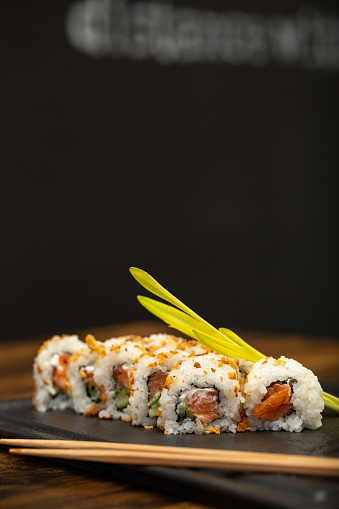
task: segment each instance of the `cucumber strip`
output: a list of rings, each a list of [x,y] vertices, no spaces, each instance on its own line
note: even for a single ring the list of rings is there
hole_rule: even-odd
[[[187,397],[181,397],[179,403],[177,406],[177,412],[179,416],[180,419],[184,419],[187,415],[188,405],[188,401]]]
[[[54,395],[53,394],[52,398],[56,398],[62,391],[61,388],[57,387],[55,387],[55,391],[56,391]]]
[[[160,392],[159,394],[152,402],[149,407],[149,416],[152,417],[156,417],[157,415],[157,411],[159,404],[159,402],[161,394]]]
[[[157,407],[153,407],[151,408],[150,406],[149,411],[149,417],[157,417],[157,413],[158,405]]]
[[[155,408],[159,406],[159,402],[161,394],[160,392],[154,399],[149,406],[151,407],[149,408]]]
[[[99,390],[95,388],[91,382],[88,382],[86,389],[87,394],[94,403],[99,403],[101,399],[100,396]]]
[[[130,393],[127,386],[123,386],[116,394],[116,396],[115,396],[117,408],[120,410],[127,407],[128,406]]]

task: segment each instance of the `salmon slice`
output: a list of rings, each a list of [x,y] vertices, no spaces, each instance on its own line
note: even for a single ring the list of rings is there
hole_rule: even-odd
[[[218,390],[210,388],[212,389],[206,389],[194,391],[188,398],[188,403],[187,414],[192,414],[194,417],[199,419],[202,423],[207,424],[216,419],[220,417],[220,409],[218,399]]]
[[[155,395],[161,392],[164,386],[168,373],[165,371],[159,371],[154,373],[149,377],[148,384],[149,402],[153,399]]]
[[[93,387],[94,387],[99,390],[99,388],[96,384],[94,380],[94,373],[91,369],[87,371],[86,367],[81,369],[81,376],[83,377],[83,381],[86,386],[89,383],[91,383]]]
[[[129,375],[129,370],[125,369],[123,365],[119,365],[114,367],[113,372],[113,377],[116,383],[117,389],[122,388],[120,387],[124,386],[128,387],[130,378]]]
[[[87,373],[85,377],[83,379],[84,384],[91,383],[92,383],[93,386],[95,386],[94,377],[94,373],[92,372],[88,373]]]
[[[274,420],[278,419],[283,416],[291,413],[293,406],[290,401],[292,392],[290,384],[285,384],[277,382],[268,387],[267,392],[261,404],[257,407],[252,414],[262,419],[270,420]]]
[[[66,353],[59,356],[58,365],[54,368],[53,381],[55,385],[59,388],[64,391],[68,389],[68,385],[67,370],[69,358],[70,358],[72,354]]]

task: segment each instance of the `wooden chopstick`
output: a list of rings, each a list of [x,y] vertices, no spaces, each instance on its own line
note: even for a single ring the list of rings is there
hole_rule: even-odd
[[[183,447],[150,445],[140,444],[119,443],[107,442],[85,441],[33,439],[0,439],[0,445],[7,445],[37,448],[62,449],[92,449],[96,450],[107,449],[112,450],[156,452],[167,454],[181,454],[196,455],[200,457],[205,456],[209,457],[219,456],[224,457],[225,450],[211,449],[191,448]],[[237,457],[240,451],[228,450],[226,454]],[[258,453],[249,451],[245,455],[256,457]]]
[[[203,456],[224,456],[225,452],[229,455],[238,456],[239,451],[235,450],[229,450],[225,451],[219,449],[195,448],[138,444],[108,442],[86,441],[64,440],[30,439],[15,439],[5,438],[0,440],[0,445],[7,445],[37,448],[60,449],[93,449],[97,450],[101,449],[134,451],[157,452],[162,452],[166,454],[173,453],[185,454]],[[249,451],[245,454],[255,456],[259,453]]]
[[[275,472],[294,474],[329,476],[339,476],[339,459],[335,458],[295,455],[207,449],[164,446],[151,446],[139,444],[121,444],[101,442],[46,440],[1,439],[0,444],[7,445],[28,445],[36,448],[17,448],[8,450],[14,454],[64,459],[135,465],[149,465],[222,469],[242,471]]]

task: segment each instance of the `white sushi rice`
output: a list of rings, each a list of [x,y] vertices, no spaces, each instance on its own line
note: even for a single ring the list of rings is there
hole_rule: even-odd
[[[105,355],[100,356],[95,365],[94,370],[94,380],[96,384],[100,389],[105,398],[103,407],[99,414],[99,418],[129,419],[129,405],[121,410],[117,407],[116,398],[116,384],[113,375],[113,371],[116,366],[122,366],[130,372],[136,359],[146,352],[145,347],[143,343],[137,343],[132,342],[121,344],[114,347]]]
[[[34,361],[33,368],[33,376],[35,384],[34,404],[35,408],[41,412],[45,412],[49,409],[54,410],[63,410],[66,408],[73,408],[73,402],[71,397],[69,391],[63,391],[57,395],[57,389],[53,381],[54,371],[58,364],[60,356],[67,353],[72,354],[82,349],[85,345],[76,335],[66,336],[54,336],[49,340],[45,341],[41,347]]]
[[[195,340],[188,340],[179,338],[179,341],[178,348],[187,352],[190,354],[199,355],[210,353],[212,352],[212,351],[201,343]]]
[[[143,338],[143,342],[148,350],[153,350],[157,348],[160,348],[164,346],[169,346],[173,348],[177,347],[180,342],[184,341],[183,339],[173,335],[159,333],[157,334],[153,334],[149,336]]]
[[[167,434],[174,434],[195,433],[199,434],[212,432],[209,430],[216,430],[220,432],[236,432],[237,426],[240,420],[241,400],[241,393],[242,385],[237,363],[218,354],[210,353],[203,355],[196,356],[183,360],[180,366],[173,368],[170,372],[160,398],[158,413],[158,425]],[[178,405],[181,395],[192,389],[202,389],[204,388],[215,388],[218,392],[220,417],[207,424],[203,424],[198,418],[186,417],[180,421],[178,410]]]
[[[317,378],[312,371],[302,366],[299,362],[282,356],[280,359],[266,358],[259,361],[253,365],[249,372],[244,388],[244,395],[245,399],[244,408],[247,417],[251,424],[251,431],[262,430],[284,430],[292,432],[299,432],[305,428],[316,429],[320,427],[322,423],[322,415],[321,413],[324,408],[324,404],[321,386]],[[292,388],[291,402],[293,406],[293,410],[291,414],[281,417],[273,421],[262,419],[251,414],[260,405],[266,393],[269,386],[276,382],[289,382]]]

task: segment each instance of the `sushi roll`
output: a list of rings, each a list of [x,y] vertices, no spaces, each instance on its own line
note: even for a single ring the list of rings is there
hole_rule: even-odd
[[[262,430],[282,430],[298,432],[305,428],[316,429],[321,426],[322,417],[321,413],[324,408],[324,404],[321,387],[317,377],[308,369],[304,367],[297,361],[283,357],[276,359],[270,357],[262,359],[254,364],[250,369],[244,387],[244,410],[251,425],[251,431]]]
[[[97,352],[90,349],[88,345],[85,345],[84,348],[72,355],[69,362],[68,371],[68,377],[70,385],[70,390],[73,400],[74,411],[79,414],[88,415],[96,415],[100,410],[102,406],[101,402],[100,393],[94,383],[93,377],[94,365],[99,356]]]
[[[146,345],[143,341],[139,342],[130,341],[112,347],[109,352],[105,352],[100,356],[95,364],[93,374],[95,387],[99,390],[102,401],[102,408],[99,413],[99,418],[108,418],[130,420],[129,413],[129,398],[130,394],[129,390],[130,372],[136,359],[147,352]]]
[[[86,338],[86,343],[80,351],[78,351],[71,356],[68,366],[68,377],[70,385],[70,391],[72,395],[74,408],[75,412],[86,416],[97,415],[104,406],[105,396],[101,394],[100,390],[94,380],[94,374],[95,364],[100,356],[105,356],[110,350],[114,346],[122,345],[139,341],[142,341],[142,337],[133,335],[111,338],[103,342],[95,339],[94,336],[89,334]]]
[[[85,344],[75,335],[55,336],[43,343],[38,352],[34,360],[33,368],[34,390],[33,404],[38,411],[43,412],[50,410],[62,410],[66,408],[73,408],[73,401],[70,392],[70,386],[67,373],[68,364],[72,354],[84,347]]]
[[[142,355],[135,363],[131,372],[130,389],[130,414],[133,425],[141,425],[147,427],[151,427],[156,426],[157,420],[157,413],[161,392],[164,386],[168,373],[173,366],[190,354],[187,351],[174,348],[171,346],[165,346],[156,350],[152,353]]]
[[[204,433],[236,432],[240,418],[242,384],[237,362],[219,354],[209,353],[204,355],[192,356],[179,362],[168,374],[159,402],[157,426],[163,430],[165,434]]]

